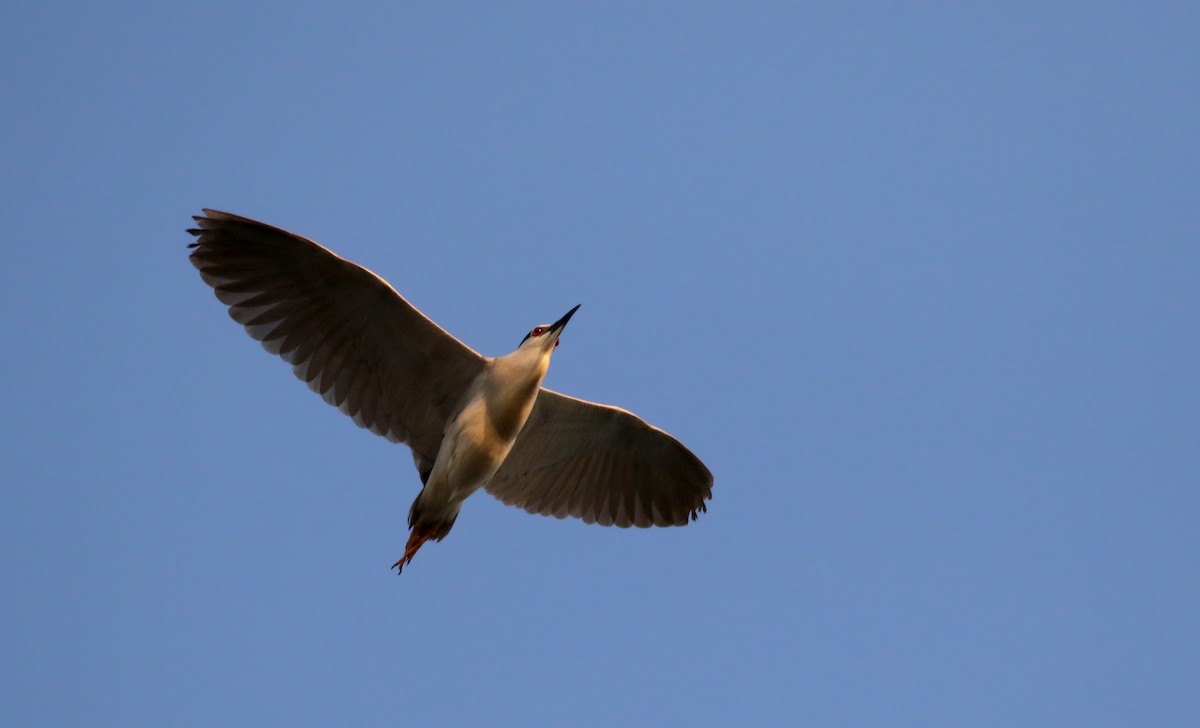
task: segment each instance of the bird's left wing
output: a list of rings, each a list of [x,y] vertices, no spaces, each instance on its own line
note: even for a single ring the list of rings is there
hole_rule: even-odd
[[[327,401],[376,434],[410,446],[424,478],[436,456],[446,422],[473,379],[485,366],[486,360],[425,317],[380,277],[301,236],[243,217],[208,209],[190,232],[197,237],[190,259],[235,320],[268,351],[291,363],[294,373]]]
[[[712,475],[700,460],[673,437],[623,409],[592,403],[542,388],[528,420],[499,470],[484,488],[501,501],[541,515],[581,517],[585,522],[629,527],[684,525],[705,510],[705,501],[711,498]]]

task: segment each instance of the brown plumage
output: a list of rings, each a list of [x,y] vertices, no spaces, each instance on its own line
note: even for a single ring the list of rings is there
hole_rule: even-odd
[[[400,570],[427,540],[441,540],[452,528],[463,500],[481,486],[505,503],[536,513],[622,527],[683,525],[696,518],[711,495],[712,476],[704,465],[676,439],[623,410],[568,397],[539,386],[559,336],[578,306],[555,324],[536,327],[514,353],[498,358],[483,357],[431,322],[378,276],[307,239],[257,221],[207,209],[190,232],[197,238],[190,259],[235,320],[268,351],[283,358],[310,388],[373,433],[409,445],[424,487],[409,512],[411,534],[404,555],[394,566]]]

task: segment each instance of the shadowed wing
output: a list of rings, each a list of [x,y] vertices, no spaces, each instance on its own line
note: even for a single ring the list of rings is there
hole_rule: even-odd
[[[684,525],[705,510],[705,501],[711,497],[712,475],[700,460],[674,438],[624,410],[573,398],[542,388],[526,424],[501,468],[485,487],[487,491],[506,504],[518,506],[533,514],[580,517],[586,522],[629,527]]]
[[[230,313],[265,349],[290,363],[296,376],[365,429],[411,447],[419,468],[435,459],[446,423],[462,394],[485,365],[485,359],[434,324],[374,273],[339,257],[313,241],[253,220],[208,209],[189,232],[197,237],[190,259]]]

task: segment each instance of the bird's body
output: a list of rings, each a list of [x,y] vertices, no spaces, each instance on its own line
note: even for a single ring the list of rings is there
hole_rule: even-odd
[[[513,353],[492,360],[472,382],[460,407],[447,426],[433,468],[423,489],[410,509],[409,525],[412,530],[404,555],[394,566],[400,568],[407,563],[426,540],[443,538],[453,525],[463,501],[492,478],[503,463],[532,411],[561,326],[556,331],[547,335],[556,337],[547,347],[540,340],[528,339]]]
[[[495,358],[482,357],[426,319],[379,277],[304,238],[247,218],[206,209],[191,232],[198,237],[191,260],[236,320],[269,351],[287,360],[298,377],[365,428],[410,446],[424,487],[409,511],[410,537],[404,554],[394,566],[400,570],[427,540],[441,540],[451,529],[465,499],[483,486],[502,501],[543,515],[574,516],[605,525],[683,525],[705,509],[704,501],[711,497],[712,476],[699,460],[672,437],[623,410],[574,399],[540,387],[560,335],[578,305],[554,324],[534,327],[513,353]]]

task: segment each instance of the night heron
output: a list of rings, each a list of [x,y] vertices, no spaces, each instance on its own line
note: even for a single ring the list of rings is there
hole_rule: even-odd
[[[553,351],[576,306],[556,322],[532,328],[514,352],[494,359],[478,354],[426,318],[380,277],[307,239],[251,219],[207,209],[189,232],[197,238],[189,258],[237,322],[270,353],[280,355],[310,388],[367,430],[410,447],[423,485],[408,514],[410,534],[404,555],[392,566],[400,570],[427,540],[442,540],[452,528],[464,500],[481,487],[503,502],[537,514],[580,518],[589,523],[639,527],[685,525],[705,509],[714,479],[702,462],[674,438],[624,410],[569,397],[541,387]]]

